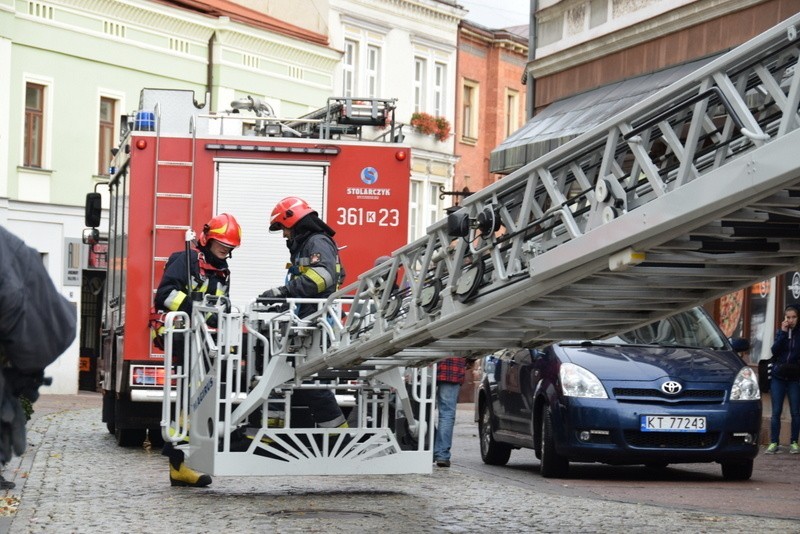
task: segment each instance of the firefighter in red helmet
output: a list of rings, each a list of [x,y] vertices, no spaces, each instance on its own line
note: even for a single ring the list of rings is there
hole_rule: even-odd
[[[184,311],[191,314],[191,302],[190,293],[194,291],[220,296],[227,296],[228,292],[229,274],[227,260],[233,249],[241,244],[241,229],[234,216],[223,213],[211,219],[203,228],[197,240],[196,248],[191,250],[191,271],[193,279],[191,287],[187,287],[187,259],[185,250],[173,253],[167,261],[162,279],[155,296],[155,308],[169,311]]]
[[[338,248],[333,238],[335,231],[328,226],[309,205],[305,200],[297,197],[287,197],[280,201],[272,211],[269,229],[274,232],[282,231],[290,252],[290,267],[285,285],[274,288],[262,293],[262,297],[278,297],[323,298],[328,296],[339,288],[344,278],[344,272],[339,259]],[[317,307],[312,304],[307,304],[300,307],[298,315],[303,317],[312,313]]]
[[[162,311],[182,311],[192,314],[192,292],[224,297],[228,296],[230,275],[227,262],[233,250],[241,245],[241,227],[232,215],[224,213],[214,217],[204,225],[194,247],[188,250],[172,253],[165,265],[165,269],[154,299],[155,309]],[[173,486],[205,487],[213,481],[209,475],[196,472],[184,464],[184,452],[175,448],[167,441],[161,453],[170,458],[170,481]],[[183,350],[181,343],[174,343],[173,351],[175,358],[182,358]],[[187,280],[187,261],[191,275],[191,280]]]
[[[298,197],[287,197],[280,201],[273,210],[271,216],[269,230],[275,232],[292,228],[302,219],[307,215],[315,212],[306,201]],[[333,230],[329,229],[332,235],[334,234]]]
[[[272,211],[269,228],[273,232],[282,231],[290,252],[290,264],[285,285],[270,289],[261,294],[260,298],[324,298],[336,291],[340,286],[344,278],[344,272],[339,259],[338,248],[333,238],[335,233],[302,198],[288,197],[280,201]],[[327,389],[297,389],[293,394],[295,399],[301,404],[307,405],[317,426],[323,428],[348,427],[345,419],[332,391]],[[304,317],[314,312],[318,308],[313,304],[300,305],[296,313],[300,317]]]

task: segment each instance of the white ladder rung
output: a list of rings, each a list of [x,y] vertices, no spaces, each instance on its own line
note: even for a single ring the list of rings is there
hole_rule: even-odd
[[[177,193],[163,192],[159,192],[155,194],[157,198],[178,198],[191,199],[193,195],[186,193]]]
[[[179,161],[159,160],[156,165],[163,166],[170,166],[187,167],[191,167],[194,163],[191,161]]]
[[[190,226],[186,225],[156,225],[155,228],[157,230],[180,230],[184,231],[190,229]]]

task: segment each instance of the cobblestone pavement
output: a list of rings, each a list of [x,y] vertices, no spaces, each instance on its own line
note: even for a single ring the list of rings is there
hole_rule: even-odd
[[[589,533],[625,530],[629,533],[762,531],[800,532],[798,522],[732,513],[723,515],[546,493],[486,479],[478,474],[455,469],[437,469],[430,475],[347,477],[217,477],[209,489],[173,488],[169,486],[167,462],[160,452],[144,448],[120,449],[100,421],[99,397],[66,396],[52,411],[43,410],[30,422],[28,451],[6,467],[5,475],[17,483],[17,488],[6,493],[6,500],[20,500],[0,521],[0,533],[130,533],[255,531],[260,532],[383,532],[518,532]],[[459,424],[471,424],[471,413],[459,414]]]

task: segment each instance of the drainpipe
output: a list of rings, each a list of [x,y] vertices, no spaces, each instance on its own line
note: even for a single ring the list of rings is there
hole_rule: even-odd
[[[207,75],[206,87],[207,101],[207,109],[214,111],[212,99],[214,83],[214,57],[217,40],[217,32],[213,31],[208,43]]]
[[[538,9],[538,0],[530,0],[529,35],[528,66],[531,66],[535,58],[537,43],[536,12]],[[536,81],[529,70],[526,74],[527,81],[526,116],[527,121],[535,115],[535,89]]]

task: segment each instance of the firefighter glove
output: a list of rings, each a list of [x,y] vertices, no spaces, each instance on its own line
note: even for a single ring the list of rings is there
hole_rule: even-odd
[[[288,296],[288,290],[283,286],[280,287],[272,288],[260,294],[260,298],[264,299],[285,298]]]

